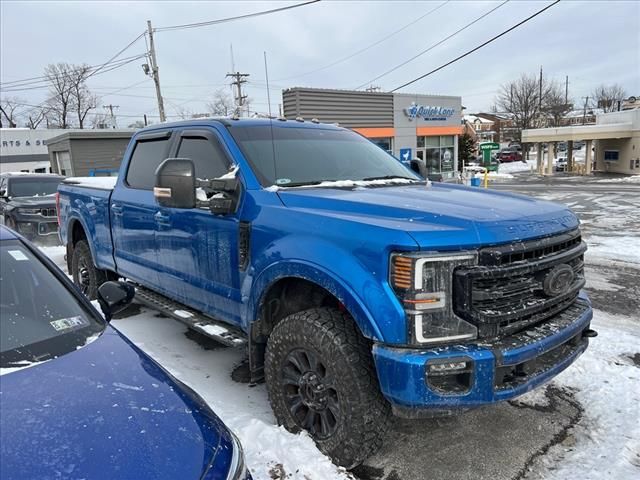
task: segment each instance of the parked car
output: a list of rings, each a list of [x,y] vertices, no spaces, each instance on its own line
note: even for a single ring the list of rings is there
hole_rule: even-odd
[[[498,156],[499,161],[502,163],[518,161],[522,161],[523,157],[521,152],[515,147],[507,147],[499,151]]]
[[[579,150],[583,147],[585,146],[586,142],[582,140],[578,140],[573,142],[573,150]]]
[[[0,471],[3,479],[85,478],[96,479],[251,479],[244,465],[242,449],[237,439],[197,394],[172,376],[112,327],[54,264],[23,238],[4,227],[0,227],[0,375]],[[126,283],[106,282],[99,288],[98,297],[107,319],[128,304],[134,296],[134,288]]]
[[[31,240],[40,242],[53,244],[58,243],[58,228],[55,195],[58,185],[65,177],[49,174],[5,173],[0,175],[0,222]]]
[[[563,172],[567,170],[567,157],[562,156],[564,157],[558,157],[554,162],[554,167],[555,171],[559,172]]]
[[[219,341],[248,348],[251,381],[266,380],[269,397],[277,421],[291,431],[307,430],[322,451],[347,469],[361,463],[381,445],[390,414],[413,418],[509,400],[547,381],[569,366],[587,348],[592,310],[584,292],[583,260],[586,245],[581,239],[578,218],[565,206],[506,193],[435,182],[429,184],[392,156],[358,134],[341,127],[314,122],[260,119],[202,119],[155,125],[135,132],[124,156],[117,179],[67,180],[59,188],[61,233],[72,278],[92,297],[110,276],[123,276],[138,284],[137,296],[154,308]]]
[[[559,142],[557,142],[557,151],[560,152],[566,152],[567,150],[567,142],[563,141]]]

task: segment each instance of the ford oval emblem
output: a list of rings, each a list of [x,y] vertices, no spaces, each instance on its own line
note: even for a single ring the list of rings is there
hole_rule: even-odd
[[[572,267],[567,264],[561,264],[551,269],[544,278],[543,283],[543,290],[546,295],[550,297],[558,296],[567,292],[573,283],[575,278],[575,274]]]

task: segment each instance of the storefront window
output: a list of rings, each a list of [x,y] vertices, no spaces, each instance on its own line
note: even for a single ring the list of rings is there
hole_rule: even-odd
[[[424,158],[425,164],[428,174],[443,174],[444,177],[450,177],[454,169],[454,147],[455,137],[451,135],[439,136],[417,137],[418,158]]]
[[[392,142],[392,138],[388,137],[384,137],[386,138],[372,138],[371,141],[387,152],[392,154],[393,153]]]

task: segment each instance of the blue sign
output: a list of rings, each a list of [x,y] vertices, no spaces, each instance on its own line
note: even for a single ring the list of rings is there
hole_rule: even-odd
[[[421,118],[426,121],[445,121],[455,113],[455,109],[441,106],[424,106],[413,102],[410,106],[404,109],[405,115],[411,120],[417,118]]]
[[[410,148],[401,148],[400,150],[400,154],[399,154],[401,162],[407,165],[410,165],[410,162],[412,158],[412,149]]]

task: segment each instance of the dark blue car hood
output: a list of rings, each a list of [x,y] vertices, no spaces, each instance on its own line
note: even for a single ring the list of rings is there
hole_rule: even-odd
[[[222,423],[193,392],[178,386],[168,374],[110,327],[90,345],[56,359],[0,377],[0,446],[1,452],[0,477],[4,479],[48,478],[127,479],[199,479],[205,466],[211,461],[217,450],[224,451],[220,456],[229,456],[230,436]]]
[[[565,206],[520,195],[448,184],[433,183],[429,188],[424,185],[373,187],[351,189],[337,188],[315,188],[283,189],[278,192],[284,204],[290,208],[322,210],[324,215],[407,232],[422,249],[437,248],[466,248],[510,242],[555,234],[577,227],[579,223],[577,217]]]

